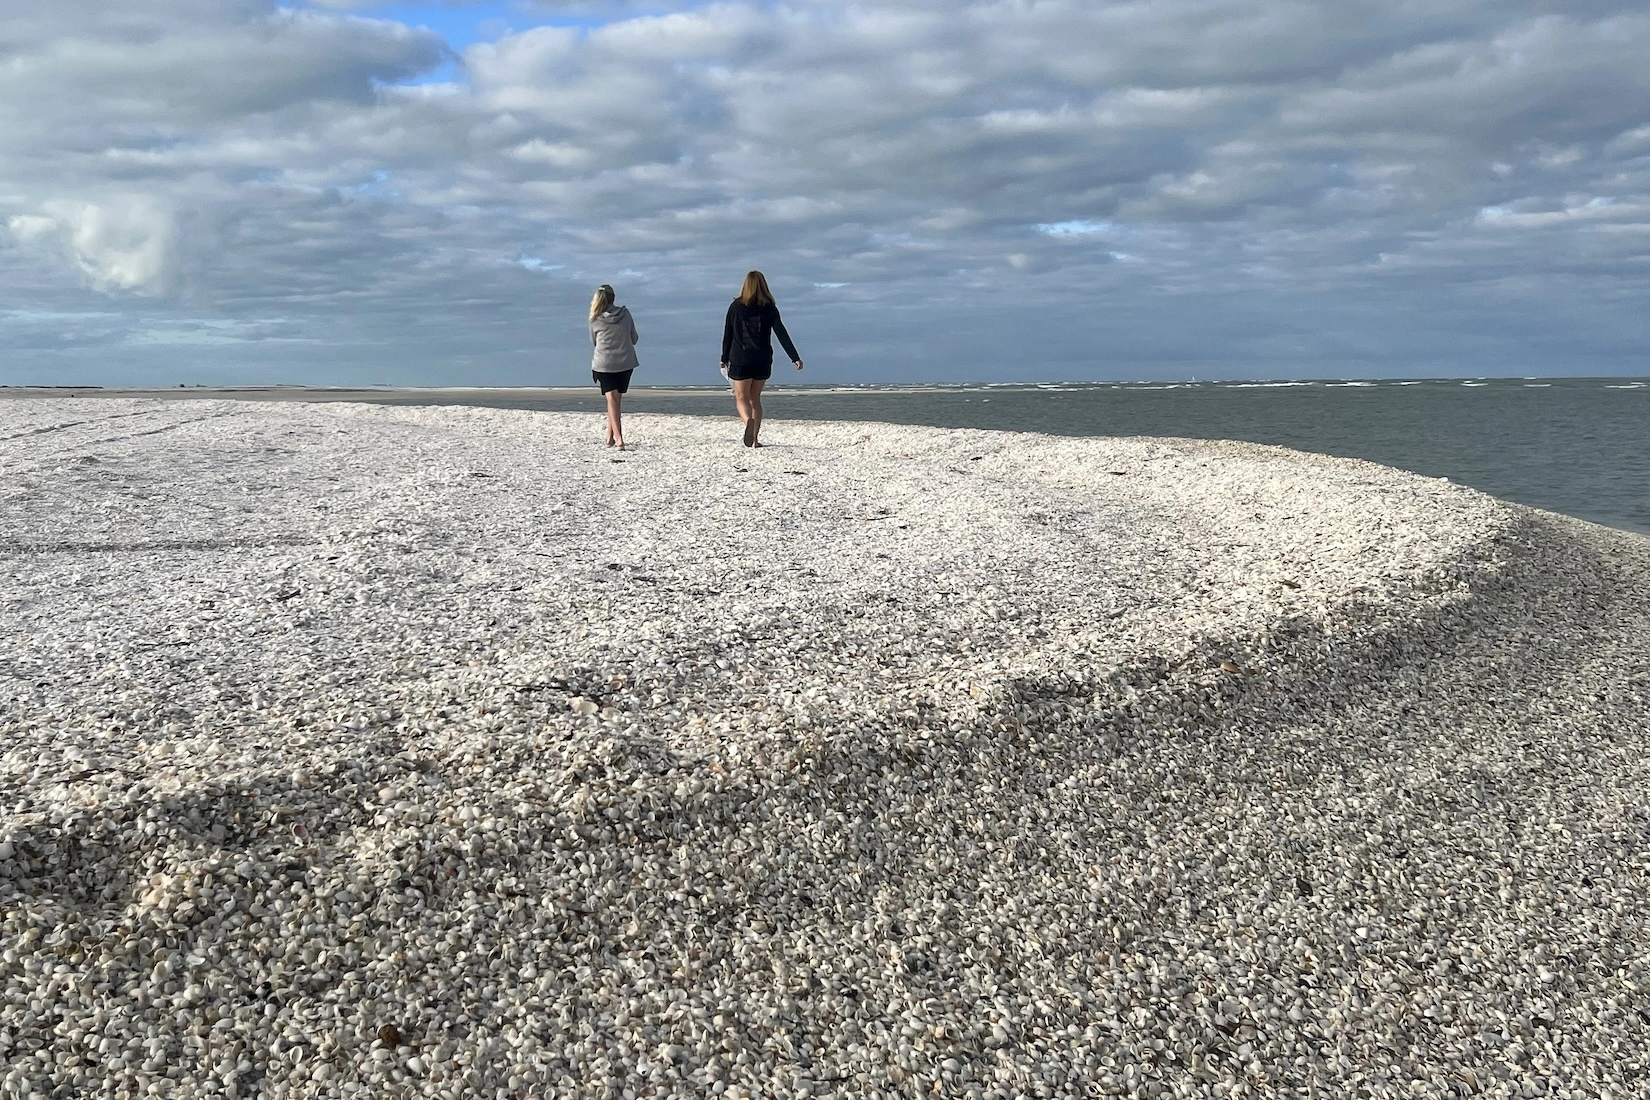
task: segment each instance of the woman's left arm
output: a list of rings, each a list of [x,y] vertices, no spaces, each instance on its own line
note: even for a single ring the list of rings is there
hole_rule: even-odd
[[[776,306],[772,308],[772,320],[773,330],[791,361],[800,367],[801,359],[780,317],[779,311]]]

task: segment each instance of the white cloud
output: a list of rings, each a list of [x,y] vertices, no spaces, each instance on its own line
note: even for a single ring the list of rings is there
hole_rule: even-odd
[[[56,218],[34,215],[15,215],[8,219],[8,228],[21,240],[27,242],[35,241],[59,229],[61,225]]]
[[[1000,362],[1016,346],[1005,300],[1029,295],[1109,306],[1072,311],[1071,370],[1102,345],[1142,359],[1183,357],[1194,340],[1233,358],[1291,354],[1307,365],[1355,344],[1376,358],[1414,354],[1390,323],[1395,311],[1429,315],[1438,359],[1525,355],[1500,318],[1578,329],[1578,346],[1605,355],[1649,337],[1626,292],[1640,277],[1650,198],[1650,12],[1606,0],[1438,0],[1425,6],[1370,0],[1135,0],[1122,4],[945,0],[718,2],[700,5],[539,4],[542,13],[608,16],[605,27],[535,27],[465,49],[456,83],[406,86],[455,58],[438,37],[343,0],[282,13],[268,0],[62,0],[0,17],[0,222],[0,294],[36,312],[74,312],[145,295],[144,322],[98,329],[112,346],[137,347],[140,333],[205,332],[173,346],[212,349],[212,331],[152,316],[155,305],[237,321],[272,311],[293,318],[279,333],[236,329],[237,349],[308,337],[336,347],[339,362],[373,356],[436,373],[463,359],[503,381],[584,354],[578,300],[615,271],[647,272],[634,307],[666,318],[649,365],[696,364],[695,335],[748,266],[767,269],[779,291],[882,287],[882,300],[924,303],[931,363]],[[797,331],[848,332],[824,294],[798,302]],[[1299,301],[1280,285],[1323,298],[1313,309],[1340,328],[1297,340]],[[831,354],[809,354],[827,378]]]
[[[99,203],[56,200],[45,202],[43,215],[12,215],[7,225],[20,240],[34,242],[60,235],[65,240],[66,254],[97,289],[109,292],[124,291],[149,294],[164,292],[172,268],[175,227],[170,213],[160,204],[142,197],[122,197]]]

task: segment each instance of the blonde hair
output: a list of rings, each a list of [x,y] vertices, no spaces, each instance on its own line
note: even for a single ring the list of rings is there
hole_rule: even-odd
[[[761,271],[752,270],[745,275],[738,301],[747,306],[772,305],[776,302]]]
[[[602,284],[597,288],[591,303],[589,318],[592,320],[612,306],[616,298],[616,293],[610,285]]]

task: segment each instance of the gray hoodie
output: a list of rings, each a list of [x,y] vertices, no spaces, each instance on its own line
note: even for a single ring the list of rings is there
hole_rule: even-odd
[[[626,306],[614,306],[590,320],[589,328],[594,350],[592,368],[596,373],[611,373],[632,370],[638,366],[635,346],[639,337],[633,320]]]

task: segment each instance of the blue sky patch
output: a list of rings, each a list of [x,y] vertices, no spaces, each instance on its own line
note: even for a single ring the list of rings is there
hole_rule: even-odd
[[[508,35],[543,26],[573,27],[586,30],[604,25],[614,20],[591,15],[553,14],[515,0],[490,0],[478,3],[422,2],[396,2],[374,3],[348,9],[346,14],[373,19],[397,22],[413,28],[426,28],[440,35],[455,54],[476,43],[492,42]],[[411,85],[461,82],[466,78],[462,66],[453,61],[404,83]],[[326,11],[332,14],[340,14],[334,9],[323,9],[309,3],[298,2],[282,5],[289,8]]]
[[[1038,231],[1049,236],[1090,235],[1106,232],[1112,228],[1111,223],[1082,220],[1070,220],[1054,223],[1037,224]]]
[[[402,23],[412,27],[426,27],[442,36],[456,52],[478,42],[490,42],[507,35],[540,26],[567,26],[585,28],[601,26],[610,20],[592,16],[553,15],[512,2],[489,2],[459,5],[444,3],[397,2],[369,5],[352,9],[352,14]]]

